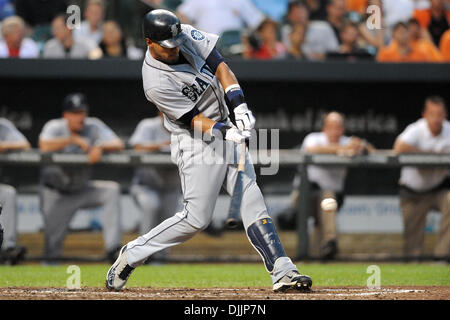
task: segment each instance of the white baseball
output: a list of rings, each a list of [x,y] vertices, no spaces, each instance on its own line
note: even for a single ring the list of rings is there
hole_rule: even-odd
[[[321,207],[323,211],[336,211],[338,206],[336,200],[332,198],[325,198],[325,199],[321,201]]]

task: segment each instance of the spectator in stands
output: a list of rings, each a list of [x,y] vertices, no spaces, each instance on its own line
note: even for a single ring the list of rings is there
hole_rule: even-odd
[[[431,58],[426,51],[419,47],[412,47],[410,43],[408,27],[405,23],[401,22],[394,27],[393,34],[393,38],[389,46],[381,48],[377,55],[377,61],[382,62],[431,62],[433,58]]]
[[[327,260],[335,257],[338,251],[336,220],[336,214],[343,202],[344,193],[344,185],[347,172],[347,168],[337,168],[323,167],[315,165],[310,165],[307,169],[308,178],[311,184],[311,200],[310,207],[312,215],[314,218],[314,228],[312,238],[312,248],[314,252],[318,252],[320,257]],[[307,153],[318,154],[330,154],[352,156],[359,155],[365,152],[370,152],[374,150],[372,146],[360,138],[345,136],[345,131],[344,116],[337,112],[330,112],[325,115],[323,122],[322,132],[316,132],[308,134],[304,139],[301,150]],[[295,214],[298,208],[297,205],[299,194],[300,177],[298,173],[294,180],[294,187],[291,197],[292,204],[291,205],[292,210],[279,215],[278,221],[281,227],[291,225],[295,225]],[[322,210],[320,204],[325,198],[332,198],[337,202],[338,206],[336,210]]]
[[[83,41],[89,40],[94,44],[98,45],[101,41],[103,37],[103,25],[105,13],[105,8],[103,0],[88,0],[86,7],[84,11],[84,16],[85,20],[81,22],[79,29],[74,29],[74,37],[83,39]]]
[[[443,34],[450,28],[450,8],[446,6],[444,0],[430,0],[430,8],[428,9],[414,10],[414,18],[417,19],[421,26],[429,31],[433,41],[436,46],[439,46],[440,39]]]
[[[243,53],[243,57],[247,58],[268,60],[269,59],[274,59],[285,58],[287,50],[283,43],[277,39],[277,24],[274,20],[266,19],[258,28],[256,31],[255,37],[261,40],[256,43],[252,43],[252,39],[246,39],[245,36],[243,41],[245,49]]]
[[[288,5],[288,9],[285,18],[285,20],[281,28],[281,33],[282,41],[288,49],[291,46],[289,38],[293,28],[296,24],[302,25],[305,29],[305,33],[309,22],[309,13],[308,8],[304,1],[300,0],[296,0],[294,1],[290,1]]]
[[[120,27],[114,20],[109,20],[104,22],[103,29],[103,39],[100,44],[100,48],[102,52],[102,58],[123,58],[138,59],[142,58],[143,54],[141,50],[133,46],[127,46],[125,39],[123,37],[122,31]]]
[[[327,4],[328,0],[305,0],[305,2],[308,7],[308,9],[310,13],[310,19],[315,21],[316,20],[326,20],[327,16]]]
[[[15,9],[12,1],[10,0],[0,0],[0,22],[7,17],[15,15]]]
[[[324,60],[327,52],[334,52],[338,50],[340,42],[340,37],[339,30],[343,25],[345,12],[346,14],[345,0],[327,0],[327,21],[311,21],[308,26],[305,43],[303,47],[305,53],[308,58],[312,60]]]
[[[328,0],[327,7],[327,21],[332,28],[339,43],[341,43],[340,31],[343,26],[345,21],[346,7],[345,0]]]
[[[347,21],[343,26],[341,30],[340,36],[341,40],[341,44],[336,52],[328,52],[327,59],[333,58],[336,59],[344,59],[348,61],[351,61],[359,59],[367,59],[372,57],[369,53],[366,48],[360,46],[358,42],[360,34],[359,33],[359,29],[357,24],[350,21]]]
[[[303,24],[297,24],[292,27],[292,30],[289,35],[289,46],[286,58],[291,59],[299,60],[303,60],[307,59],[305,55],[303,53],[302,46],[304,42],[305,38],[306,28]]]
[[[240,30],[247,28],[254,30],[264,21],[265,15],[255,7],[251,0],[210,0],[206,1],[202,0],[185,0],[177,9],[177,15],[183,23],[191,24],[201,30],[220,35],[225,31],[230,30]]]
[[[442,35],[440,43],[440,51],[443,58],[443,61],[448,62],[450,62],[450,30],[448,30]]]
[[[410,38],[410,43],[412,48],[416,47],[420,48],[427,53],[433,62],[442,62],[443,60],[442,56],[438,48],[433,43],[429,34],[427,30],[421,27],[419,23],[416,19],[413,18],[408,21],[408,26]]]
[[[0,204],[2,207],[2,213],[0,216],[0,223],[4,228],[4,240],[1,246],[0,259],[0,263],[11,264],[15,264],[23,259],[26,253],[26,248],[17,245],[17,217],[16,213],[17,199],[17,194],[16,189],[12,186],[4,184],[0,184]],[[15,150],[22,150],[29,149],[30,145],[26,138],[22,135],[10,121],[4,118],[0,118],[0,152]]]
[[[25,37],[25,24],[22,18],[16,16],[12,16],[3,20],[1,28],[2,34],[4,40],[0,42],[0,58],[35,58],[39,57],[39,49],[36,43],[31,39]]]
[[[448,168],[431,168],[403,167],[401,171],[399,196],[400,196],[404,227],[404,253],[406,257],[420,257],[423,253],[424,236],[427,213],[431,210],[438,210],[443,214],[434,252],[436,258],[450,259],[450,172]],[[394,150],[397,154],[412,153],[450,153],[450,123],[447,119],[447,111],[445,102],[440,96],[431,96],[426,99],[421,119],[409,125],[398,137],[394,145]]]
[[[26,23],[30,28],[32,39],[39,43],[43,43],[52,37],[51,30],[51,23],[54,17],[59,14],[66,13],[68,1],[64,0],[14,0],[17,15],[23,18]]]
[[[252,0],[255,6],[267,16],[271,19],[279,23],[281,23],[283,18],[285,15],[287,11],[290,0]]]
[[[383,13],[385,25],[387,29],[387,33],[391,34],[394,27],[400,22],[405,22],[409,20],[413,16],[414,8],[414,0],[383,0]]]
[[[107,259],[112,262],[117,258],[118,251],[121,246],[121,222],[120,187],[118,183],[111,181],[90,180],[90,166],[66,167],[51,165],[43,168],[41,175],[41,211],[43,215],[45,244],[44,255],[51,262],[61,257],[64,239],[71,219],[79,208],[88,208],[103,207],[103,233]],[[104,151],[118,151],[123,149],[123,143],[112,130],[99,119],[92,117],[88,117],[88,106],[86,97],[82,94],[77,93],[68,95],[64,100],[62,118],[51,120],[45,124],[39,137],[39,146],[41,151],[46,152],[77,153],[87,154],[88,160],[91,165],[99,162]]]
[[[67,16],[63,14],[55,17],[52,23],[52,30],[54,38],[46,42],[43,52],[43,57],[57,59],[63,58],[80,59],[86,59],[95,55],[95,50],[100,50],[97,48],[92,46],[88,41],[84,41],[80,38],[74,38],[72,30],[67,27],[66,20]]]
[[[346,0],[346,10],[349,12],[355,12],[362,16],[364,16],[366,13],[366,9],[368,6],[368,0]]]
[[[181,203],[182,198],[180,181],[178,171],[176,167],[170,168],[156,168],[147,166],[136,169],[131,187],[130,192],[141,213],[141,220],[139,226],[139,232],[141,235],[145,234],[154,227],[177,211]],[[159,113],[157,117],[145,119],[139,123],[129,141],[129,145],[136,151],[170,153],[170,134],[164,126],[164,121],[163,114]],[[164,262],[167,258],[168,251],[164,250],[159,252],[151,257],[152,261]]]

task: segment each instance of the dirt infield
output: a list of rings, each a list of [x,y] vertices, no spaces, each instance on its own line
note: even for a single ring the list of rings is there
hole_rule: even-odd
[[[362,287],[313,287],[312,291],[308,293],[295,292],[287,293],[275,293],[269,288],[206,288],[202,289],[182,288],[135,288],[125,289],[120,292],[110,292],[103,288],[83,288],[79,290],[70,290],[62,288],[0,288],[0,300],[450,300],[450,287],[446,286],[418,287],[404,287],[383,287],[379,289],[370,289]]]

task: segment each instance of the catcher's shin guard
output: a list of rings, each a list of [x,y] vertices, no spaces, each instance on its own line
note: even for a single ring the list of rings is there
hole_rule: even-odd
[[[277,233],[274,227],[273,222],[271,218],[263,218],[256,221],[249,226],[246,231],[249,239],[252,244],[261,256],[264,262],[266,268],[269,273],[273,271],[275,262],[278,258],[287,256],[282,246]]]

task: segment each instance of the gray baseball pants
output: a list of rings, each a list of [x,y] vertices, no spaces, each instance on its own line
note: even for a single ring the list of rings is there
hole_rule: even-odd
[[[5,249],[12,248],[16,246],[17,236],[17,216],[16,212],[17,204],[17,196],[16,189],[9,185],[4,184],[0,184],[0,202],[3,207],[2,213],[0,216],[0,222],[3,227],[4,231],[4,239],[2,247]]]
[[[239,159],[239,147],[230,141],[220,142],[229,153],[215,153],[211,151],[212,143],[196,140],[188,134],[180,134],[172,135],[171,142],[172,160],[178,165],[184,201],[183,209],[161,223],[146,234],[127,244],[126,256],[128,262],[133,268],[142,264],[155,252],[183,243],[208,226],[211,221],[217,198],[222,187],[231,195],[233,191],[237,175],[237,163],[227,164],[226,154],[233,154],[235,159]],[[243,180],[243,195],[241,207],[242,222],[246,228],[254,222],[265,217],[269,217],[262,194],[256,182],[256,175],[250,158],[247,152],[246,159],[245,172]],[[277,261],[271,275],[273,284],[291,270],[297,270],[289,257],[281,257]]]
[[[58,258],[62,255],[64,239],[68,229],[70,221],[78,209],[103,207],[102,223],[104,243],[106,252],[112,251],[121,245],[121,224],[120,187],[116,182],[95,180],[89,182],[87,186],[78,192],[68,194],[61,193],[54,189],[43,186],[41,189],[41,208],[43,215],[45,227],[45,243],[44,254],[46,258],[53,259]]]

